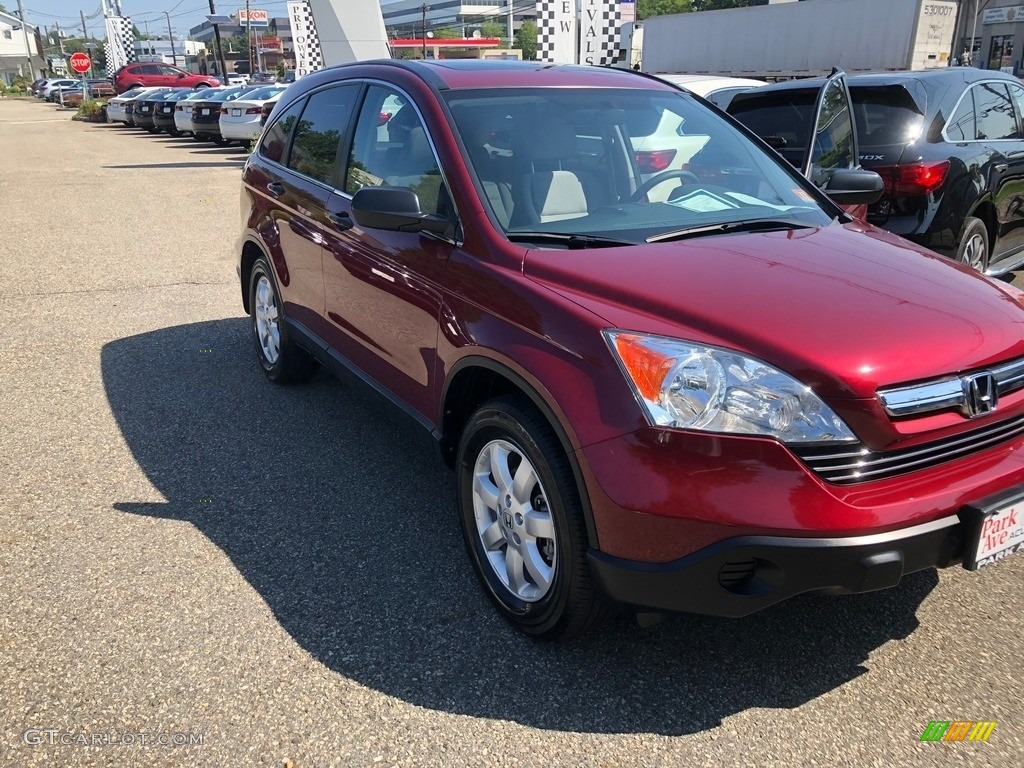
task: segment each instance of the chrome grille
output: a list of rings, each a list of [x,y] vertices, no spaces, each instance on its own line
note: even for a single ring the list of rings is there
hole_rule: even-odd
[[[890,451],[872,451],[861,445],[818,447],[791,447],[795,454],[821,478],[831,483],[845,484],[884,479],[931,467],[972,454],[1024,434],[1024,414],[1011,419],[914,447]]]
[[[922,383],[879,390],[878,395],[889,416],[902,417],[953,408],[966,410],[965,415],[972,416],[979,415],[966,408],[969,397],[969,379],[980,374],[990,374],[996,386],[997,395],[1001,396],[1024,388],[1024,360],[1020,359],[961,376],[950,376]]]

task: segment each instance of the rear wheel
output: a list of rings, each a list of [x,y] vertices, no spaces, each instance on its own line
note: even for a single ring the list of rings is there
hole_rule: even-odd
[[[181,136],[181,132],[175,128],[168,128],[168,135],[176,138]]]
[[[600,623],[608,611],[592,582],[586,557],[588,542],[579,492],[566,454],[547,421],[523,397],[509,396],[488,401],[470,419],[461,437],[457,462],[459,511],[465,543],[476,572],[493,603],[504,617],[524,633],[542,639],[569,639]]]
[[[969,217],[965,220],[964,231],[957,251],[957,260],[980,272],[984,272],[988,267],[990,248],[988,233],[986,226],[979,218]]]
[[[249,303],[252,332],[258,359],[264,372],[271,381],[280,384],[302,383],[309,380],[316,372],[318,366],[314,358],[306,351],[291,341],[284,317],[282,303],[273,271],[265,258],[259,257],[253,265],[249,287]]]

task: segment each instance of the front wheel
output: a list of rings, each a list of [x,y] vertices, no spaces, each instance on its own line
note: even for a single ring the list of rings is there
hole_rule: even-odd
[[[498,397],[479,408],[470,419],[460,441],[457,463],[459,512],[465,544],[479,578],[499,612],[523,633],[542,639],[561,640],[573,638],[603,621],[608,609],[592,583],[586,556],[588,543],[579,491],[564,450],[546,420],[523,397]]]
[[[969,217],[965,220],[964,231],[957,251],[957,260],[980,272],[984,272],[988,267],[990,247],[987,228],[982,221],[974,217]]]

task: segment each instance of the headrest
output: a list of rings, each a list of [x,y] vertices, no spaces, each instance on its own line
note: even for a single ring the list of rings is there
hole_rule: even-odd
[[[513,143],[515,156],[519,160],[533,161],[538,160],[563,160],[577,154],[577,138],[572,126],[559,121],[541,121],[535,126],[520,126],[514,135]]]

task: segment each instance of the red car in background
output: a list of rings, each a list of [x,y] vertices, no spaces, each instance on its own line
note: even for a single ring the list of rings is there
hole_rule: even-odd
[[[566,639],[595,625],[612,605],[742,617],[803,592],[860,593],[895,586],[909,572],[961,564],[969,570],[993,566],[1024,547],[1024,294],[848,215],[841,207],[879,196],[881,178],[856,168],[857,150],[838,128],[849,116],[839,96],[824,95],[815,134],[819,144],[801,171],[726,115],[673,86],[627,71],[518,62],[396,61],[338,66],[307,75],[283,93],[243,171],[237,269],[259,367],[275,384],[306,382],[321,366],[375,395],[433,442],[455,473],[456,505],[469,561],[499,613],[529,636]],[[628,128],[644,115],[651,126],[668,119],[705,138],[698,169],[668,169],[645,179]],[[388,506],[386,485],[403,482],[399,467],[381,467],[378,514],[430,537],[432,527],[448,524],[446,506],[431,498],[414,510]],[[416,572],[425,591],[448,576]],[[379,535],[397,535],[385,521]]]
[[[158,63],[133,63],[120,68],[114,78],[114,84],[118,94],[137,87],[213,87],[221,85],[219,79],[206,75],[199,75],[170,65]]]

